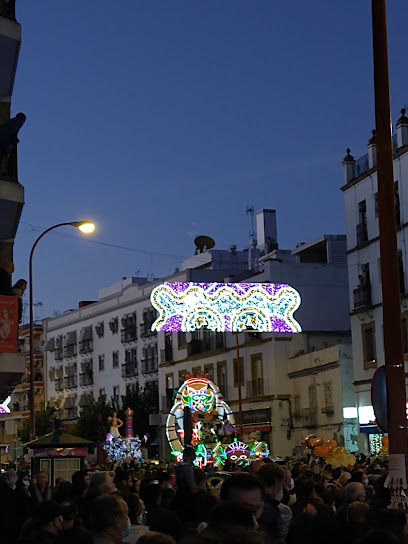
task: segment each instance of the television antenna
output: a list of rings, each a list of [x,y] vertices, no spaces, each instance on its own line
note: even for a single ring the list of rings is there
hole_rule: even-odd
[[[247,205],[246,210],[246,215],[250,215],[251,226],[250,237],[254,238],[255,234],[254,225],[254,206],[251,206]]]

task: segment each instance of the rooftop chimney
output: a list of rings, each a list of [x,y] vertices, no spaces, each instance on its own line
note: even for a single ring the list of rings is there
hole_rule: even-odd
[[[266,254],[278,248],[277,235],[276,214],[276,210],[264,209],[256,211],[256,220],[257,238],[258,242],[257,247]]]

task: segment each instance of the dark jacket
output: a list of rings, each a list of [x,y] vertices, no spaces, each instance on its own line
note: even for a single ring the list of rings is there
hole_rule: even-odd
[[[268,541],[277,544],[283,544],[285,543],[283,528],[283,524],[279,509],[278,510],[279,501],[276,500],[270,495],[266,493],[263,512],[258,521],[260,528],[268,537]]]

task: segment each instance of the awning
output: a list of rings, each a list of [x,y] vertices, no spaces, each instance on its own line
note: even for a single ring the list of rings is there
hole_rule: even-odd
[[[76,344],[76,331],[70,331],[64,335],[64,341],[65,345],[69,345]]]
[[[87,340],[92,340],[92,326],[86,326],[88,327],[83,327],[80,332],[80,341]]]

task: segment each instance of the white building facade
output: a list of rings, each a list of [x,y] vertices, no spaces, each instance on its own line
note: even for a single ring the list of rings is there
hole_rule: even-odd
[[[376,156],[375,133],[368,143],[368,153],[356,161],[347,149],[347,156],[343,159],[344,184],[342,188],[345,204],[348,265],[350,292],[351,322],[356,400],[359,419],[359,443],[360,451],[369,452],[379,441],[375,439],[379,432],[375,425],[369,423],[375,419],[371,404],[371,381],[375,371],[384,361],[382,299],[378,216]],[[407,267],[408,187],[408,120],[403,109],[402,114],[396,125],[396,133],[393,137],[395,194],[396,198],[396,210],[401,302],[401,321],[403,330],[404,350],[404,358],[408,358],[408,322]]]

